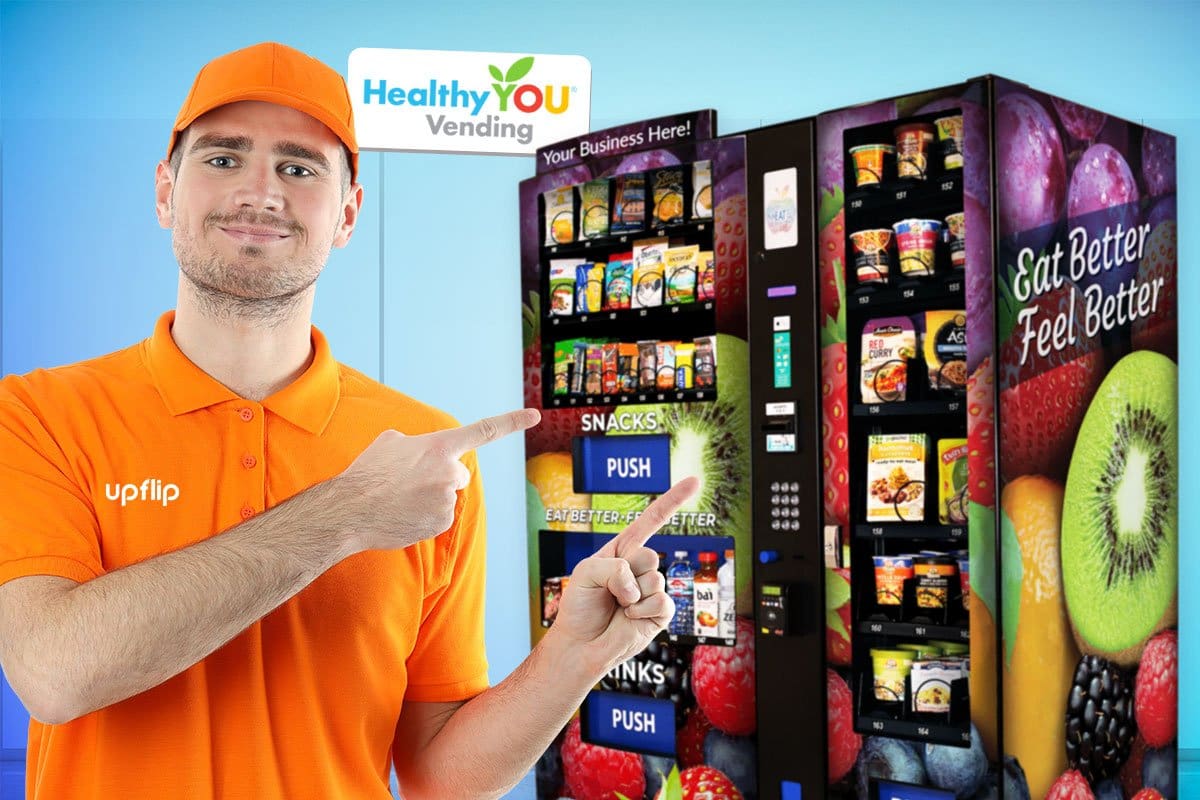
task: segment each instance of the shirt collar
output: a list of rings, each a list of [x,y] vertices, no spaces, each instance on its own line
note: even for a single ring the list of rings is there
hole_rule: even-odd
[[[239,396],[199,368],[180,351],[171,334],[175,313],[172,309],[158,319],[152,336],[144,342],[143,351],[155,386],[171,414],[177,416],[221,403],[239,400]],[[310,433],[320,434],[331,419],[340,397],[340,373],[324,335],[313,325],[311,332],[313,359],[307,369],[292,383],[263,400],[261,406]]]

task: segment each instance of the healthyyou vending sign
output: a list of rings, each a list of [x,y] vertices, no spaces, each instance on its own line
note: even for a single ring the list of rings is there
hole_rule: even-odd
[[[590,62],[582,56],[360,48],[349,54],[348,87],[353,105],[358,143],[362,149],[516,155],[533,155],[540,146],[585,134],[590,128]]]

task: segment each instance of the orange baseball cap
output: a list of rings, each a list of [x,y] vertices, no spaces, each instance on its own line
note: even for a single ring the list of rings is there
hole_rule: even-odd
[[[268,102],[290,107],[314,117],[331,130],[349,150],[352,183],[357,178],[358,148],[354,130],[352,106],[346,85],[340,74],[325,64],[293,48],[275,42],[263,42],[216,58],[201,68],[175,121],[167,151],[168,160],[180,133],[204,113],[233,102],[252,100]]]

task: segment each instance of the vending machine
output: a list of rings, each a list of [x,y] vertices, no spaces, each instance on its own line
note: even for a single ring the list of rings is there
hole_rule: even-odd
[[[1174,797],[1177,657],[1176,219],[1174,138],[999,78],[985,78],[739,134],[638,150],[570,163],[539,154],[540,175],[521,185],[527,401],[542,408],[549,424],[527,436],[533,636],[549,627],[571,568],[674,480],[697,473],[705,485],[699,498],[649,542],[660,551],[678,613],[662,639],[605,678],[539,765],[539,798],[797,798]],[[589,287],[629,249],[636,287],[662,261],[662,304],[622,308]],[[704,161],[711,162],[714,214],[655,225],[657,169],[679,167],[686,209],[704,184]],[[655,373],[673,365],[676,389],[624,378],[620,346],[636,338],[640,368],[654,340]],[[649,226],[627,234],[610,226],[640,177]],[[710,294],[699,266],[691,302],[676,267],[711,245],[715,265]],[[713,335],[714,383],[700,387],[695,347]],[[607,182],[608,232],[588,227],[602,183]],[[693,362],[674,360],[657,346],[675,342]],[[561,259],[577,259],[574,281],[568,288]],[[559,289],[556,312],[538,301]]]

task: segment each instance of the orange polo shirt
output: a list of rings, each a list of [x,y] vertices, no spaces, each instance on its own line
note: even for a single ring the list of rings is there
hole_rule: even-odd
[[[30,724],[27,798],[211,798],[256,800],[312,798],[386,798],[395,726],[404,701],[460,701],[487,688],[483,633],[485,549],[484,513],[474,453],[463,459],[473,475],[448,532],[400,551],[371,551],[348,558],[207,658],[154,689],[63,725]],[[160,318],[152,337],[123,351],[73,365],[0,380],[0,583],[28,575],[55,575],[81,582],[213,536],[340,472],[385,428],[415,435],[456,425],[453,419],[334,361],[323,334],[313,328],[314,361],[299,379],[260,403],[244,400],[197,368],[177,348],[170,334],[173,311]]]

